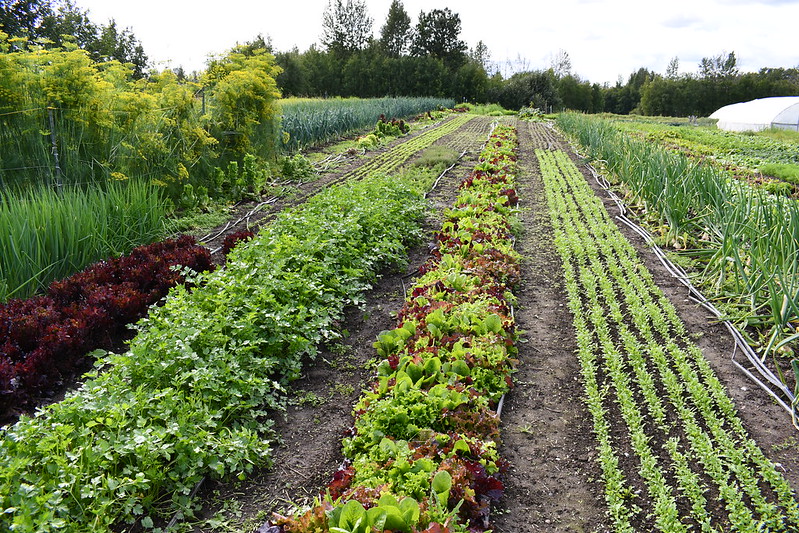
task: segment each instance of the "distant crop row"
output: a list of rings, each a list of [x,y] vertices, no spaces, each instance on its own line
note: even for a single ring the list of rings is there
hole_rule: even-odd
[[[470,121],[474,119],[476,115],[457,115],[442,123],[430,128],[382,153],[377,154],[364,164],[347,174],[347,177],[358,178],[374,173],[388,173],[394,171],[402,165],[413,156],[431,145],[439,139],[458,130]]]
[[[795,531],[799,524],[799,508],[788,483],[747,434],[728,395],[668,301],[572,161],[563,151],[537,150],[558,250],[562,258],[569,308],[573,314],[587,405],[593,418],[593,430],[598,442],[598,460],[603,473],[605,496],[616,531]]]
[[[292,151],[323,143],[372,126],[383,116],[388,119],[396,118],[402,119],[442,108],[451,108],[454,103],[452,99],[411,97],[360,99],[356,98],[342,99],[288,99],[280,101],[281,117],[281,128],[286,133],[285,148]]]
[[[503,394],[509,391],[516,337],[510,289],[519,281],[518,254],[513,250],[510,223],[517,201],[514,188],[516,132],[506,127],[498,127],[488,142],[477,168],[462,184],[454,207],[447,211],[432,258],[421,268],[422,277],[409,289],[397,328],[382,333],[375,344],[381,360],[376,377],[355,406],[355,426],[344,440],[345,463],[312,509],[292,517],[280,517],[266,530],[272,533],[368,533],[382,531],[433,533],[478,532],[488,529],[490,506],[504,491],[499,478],[505,467],[497,452],[499,418],[495,412]]]

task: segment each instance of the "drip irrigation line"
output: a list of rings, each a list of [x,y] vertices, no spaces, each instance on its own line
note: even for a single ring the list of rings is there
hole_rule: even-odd
[[[586,163],[586,168],[590,171],[598,185],[603,189],[619,208],[620,214],[615,217],[627,226],[643,239],[670,274],[688,289],[690,298],[712,314],[727,329],[734,341],[733,349],[730,359],[735,366],[775,400],[792,418],[793,425],[799,430],[796,409],[792,406],[796,404],[796,397],[792,392],[764,363],[765,357],[761,358],[746,341],[740,331],[730,321],[723,318],[723,314],[691,283],[689,275],[679,266],[674,264],[660,247],[654,241],[649,233],[626,216],[627,210],[621,198],[611,190],[609,182],[597,172],[591,164]],[[750,365],[737,361],[736,356],[740,352]]]
[[[229,229],[238,225],[245,220],[249,221],[252,216],[264,206],[274,203],[279,199],[279,196],[274,196],[259,203],[250,211],[235,221],[230,221],[220,230],[214,234],[213,232],[199,239],[200,242],[216,239],[223,234]],[[212,254],[217,252],[222,248],[218,248],[211,251]]]
[[[431,187],[430,190],[423,195],[425,199],[435,190],[438,185],[440,181],[444,176],[446,174],[456,166],[460,161],[468,152],[468,150],[464,150],[458,157],[455,162],[443,171],[437,178]]]
[[[204,477],[197,482],[187,498],[191,500],[194,498],[204,482],[206,478]],[[168,531],[176,525],[178,520],[182,516],[180,510],[174,514],[172,518],[165,528],[166,531]]]

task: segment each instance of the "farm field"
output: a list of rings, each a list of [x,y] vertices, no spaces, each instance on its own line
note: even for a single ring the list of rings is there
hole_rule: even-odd
[[[657,394],[645,393],[644,384],[653,379],[642,374],[644,367],[622,362],[614,371],[621,382],[601,385],[603,402],[610,402],[608,391],[627,386],[645,423],[636,429],[621,406],[610,403],[605,417],[611,433],[602,452],[593,434],[598,422],[585,406],[585,371],[574,354],[586,349],[575,336],[561,258],[557,253],[539,158],[547,165],[549,149],[562,151],[561,164],[568,165],[570,149],[562,137],[543,125],[513,121],[519,129],[519,217],[526,230],[516,242],[523,259],[514,318],[525,342],[518,343],[520,363],[502,413],[500,454],[511,466],[503,478],[505,493],[490,515],[495,531],[667,531],[716,529],[750,531],[760,522],[767,531],[791,531],[797,507],[786,491],[795,490],[799,479],[796,438],[788,416],[728,363],[732,343],[724,329],[709,322],[707,314],[689,301],[683,289],[650,254],[640,238],[625,228],[624,232],[669,300],[655,295],[654,305],[675,306],[680,319],[667,325],[681,331],[679,342],[692,358],[700,348],[735,407],[716,387],[710,370],[701,363],[689,389],[695,395],[708,388],[713,394],[712,406],[695,428],[708,429],[719,416],[722,422],[710,434],[686,432],[692,445],[672,436],[687,408],[682,402],[707,404],[706,400],[669,395],[665,384],[656,385]],[[241,484],[211,484],[203,488],[205,505],[199,522],[186,521],[188,530],[258,528],[273,512],[290,513],[293,504],[309,505],[342,463],[340,435],[351,426],[351,407],[375,372],[367,365],[376,355],[371,345],[379,331],[396,327],[394,315],[402,305],[404,289],[412,284],[405,275],[387,275],[368,296],[365,310],[348,313],[345,326],[351,335],[325,351],[323,357],[294,386],[295,400],[277,426],[284,440],[275,450],[275,467]],[[470,120],[474,133],[456,132],[462,143],[472,135],[471,154],[448,174],[430,195],[439,211],[453,202],[460,180],[475,164],[474,155],[485,137],[487,118]],[[744,463],[705,466],[700,458],[703,445],[720,446],[725,442],[748,450]],[[412,251],[407,275],[425,262],[425,247]],[[641,475],[639,461],[664,467],[664,474]],[[773,486],[754,487],[745,480],[771,475]],[[603,462],[615,455],[622,459],[615,472]],[[590,183],[587,171],[582,174],[574,167],[571,178]],[[435,216],[426,224],[428,231],[436,231],[441,220]],[[650,418],[660,405],[664,413],[660,423]],[[731,487],[748,492],[737,499]],[[616,205],[606,198],[604,207],[611,211]],[[699,483],[700,491],[687,490],[691,483]],[[635,450],[650,450],[646,456],[636,456]],[[452,142],[455,134],[438,142]],[[602,379],[612,379],[602,370]],[[624,369],[634,373],[624,378]]]
[[[503,494],[488,515],[496,533],[517,531],[792,531],[799,527],[799,510],[791,492],[799,488],[799,444],[788,416],[728,363],[732,344],[724,330],[708,321],[708,314],[687,300],[687,296],[651,256],[639,237],[611,221],[615,205],[596,187],[563,137],[547,125],[501,118],[502,124],[516,128],[515,181],[513,195],[504,191],[509,207],[518,196],[518,211],[511,209],[516,252],[520,255],[513,310],[503,324],[517,341],[511,354],[519,362],[512,377],[515,386],[504,396],[498,435],[485,436],[508,468],[500,468]],[[244,414],[241,429],[255,429],[254,419],[265,415],[255,401],[271,405],[268,444],[252,454],[239,448],[253,436],[217,443],[235,452],[235,460],[214,468],[217,472],[243,473],[241,483],[216,481],[207,468],[185,470],[178,489],[185,494],[194,487],[203,503],[195,517],[167,513],[117,530],[139,531],[143,526],[171,526],[177,531],[279,531],[264,524],[276,512],[287,516],[295,511],[293,504],[310,505],[342,463],[342,434],[353,424],[351,412],[363,389],[370,386],[380,359],[373,345],[379,333],[395,328],[409,288],[416,286],[419,267],[427,264],[434,237],[461,193],[461,181],[486,163],[478,158],[496,119],[460,114],[323,174],[293,198],[270,203],[260,221],[266,228],[281,220],[279,212],[320,190],[370,180],[369,175],[398,172],[420,158],[432,146],[445,146],[462,155],[458,162],[436,180],[429,176],[408,182],[426,193],[433,206],[423,223],[421,244],[409,249],[408,264],[385,270],[359,306],[351,305],[318,320],[318,329],[347,331],[341,338],[334,334],[317,338],[321,343],[317,349],[299,350],[300,360],[283,363],[285,372],[301,377],[278,387],[290,387],[284,414],[262,391],[242,391],[226,396],[230,402],[241,392],[257,415]],[[166,339],[170,323],[165,313],[153,319],[161,334],[133,342],[141,355]],[[251,246],[233,256],[238,269],[256,268],[264,250]],[[424,523],[425,531],[466,531],[454,521],[437,529]],[[223,406],[223,416],[241,416],[241,406]],[[365,288],[363,281],[348,276],[341,283],[349,287]],[[221,295],[234,280],[211,281]],[[461,278],[444,276],[442,286],[451,290]],[[247,297],[246,281],[241,290],[245,298],[273,301],[265,293]],[[386,195],[403,195],[384,182]],[[395,244],[381,253],[396,259]],[[138,380],[147,367],[129,369]],[[196,453],[210,459],[220,448]],[[430,492],[433,471],[421,489]],[[231,340],[246,351],[246,338]],[[170,305],[175,310],[187,306],[188,300]],[[209,309],[214,300],[194,300]],[[346,292],[352,305],[362,298]],[[5,489],[14,489],[14,481],[5,480]],[[244,307],[255,316],[264,310]],[[498,409],[496,401],[484,407]]]
[[[717,129],[712,120],[702,119],[695,124],[685,119],[645,117],[611,116],[610,118],[620,129],[648,142],[654,142],[675,151],[684,153],[696,159],[713,162],[728,171],[730,175],[762,187],[768,192],[799,197],[799,132],[780,130],[757,132],[729,132]]]

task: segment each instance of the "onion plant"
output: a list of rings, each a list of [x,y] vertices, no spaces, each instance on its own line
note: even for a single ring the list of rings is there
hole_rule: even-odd
[[[0,193],[0,301],[12,297],[25,297],[48,285],[51,281],[71,275],[91,263],[129,251],[139,244],[152,242],[165,234],[166,203],[154,186],[133,180],[129,182],[113,182],[102,188],[63,187],[60,192],[48,187],[38,187],[17,193],[8,192]]]
[[[799,208],[794,200],[767,194],[744,183],[730,179],[715,167],[695,162],[683,155],[668,152],[664,149],[623,134],[609,122],[574,114],[559,115],[559,125],[586,148],[589,157],[602,161],[612,176],[622,184],[632,198],[656,217],[666,229],[669,243],[679,239],[693,243],[693,249],[686,252],[704,263],[703,283],[713,290],[712,296],[726,298],[734,318],[745,325],[762,325],[767,327],[763,344],[764,356],[777,346],[785,346],[785,338],[796,339],[791,336],[794,325],[799,323],[799,221]]]

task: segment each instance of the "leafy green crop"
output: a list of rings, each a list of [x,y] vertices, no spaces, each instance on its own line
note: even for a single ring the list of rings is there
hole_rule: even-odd
[[[279,523],[294,533],[328,532],[341,533],[368,531],[368,526],[396,531],[461,532],[482,530],[488,520],[489,502],[499,498],[504,488],[498,477],[505,465],[497,454],[498,420],[494,408],[510,386],[516,335],[510,306],[512,286],[518,281],[518,255],[512,248],[508,219],[513,215],[516,198],[514,190],[515,134],[508,128],[497,128],[480,158],[482,167],[463,182],[454,208],[448,210],[432,258],[422,267],[423,274],[409,291],[396,328],[380,334],[374,346],[382,359],[374,382],[354,407],[355,419],[353,434],[345,439],[343,449],[349,465],[337,473],[324,498],[303,515],[279,519]]]
[[[202,477],[245,476],[255,465],[269,462],[271,422],[266,410],[282,408],[284,386],[299,375],[302,357],[316,354],[316,343],[337,337],[335,322],[342,317],[344,306],[361,302],[361,294],[382,267],[404,261],[404,246],[419,237],[418,223],[423,215],[422,182],[430,183],[428,174],[393,177],[377,176],[353,184],[330,188],[300,207],[282,214],[257,236],[230,253],[226,268],[198,278],[196,289],[177,288],[137,326],[138,332],[126,354],[105,356],[81,388],[61,402],[45,408],[33,418],[25,417],[3,432],[0,451],[0,528],[18,531],[108,531],[115,523],[138,521],[146,527],[159,512],[179,510],[190,512],[190,491]]]
[[[553,240],[563,261],[564,279],[577,337],[581,371],[598,444],[598,457],[605,484],[605,496],[616,531],[713,531],[721,528],[740,531],[792,531],[799,527],[799,507],[787,481],[748,436],[732,402],[698,347],[691,341],[671,302],[667,299],[567,154],[557,151],[537,150],[555,235]],[[706,507],[708,494],[717,494],[724,507],[710,514]]]

